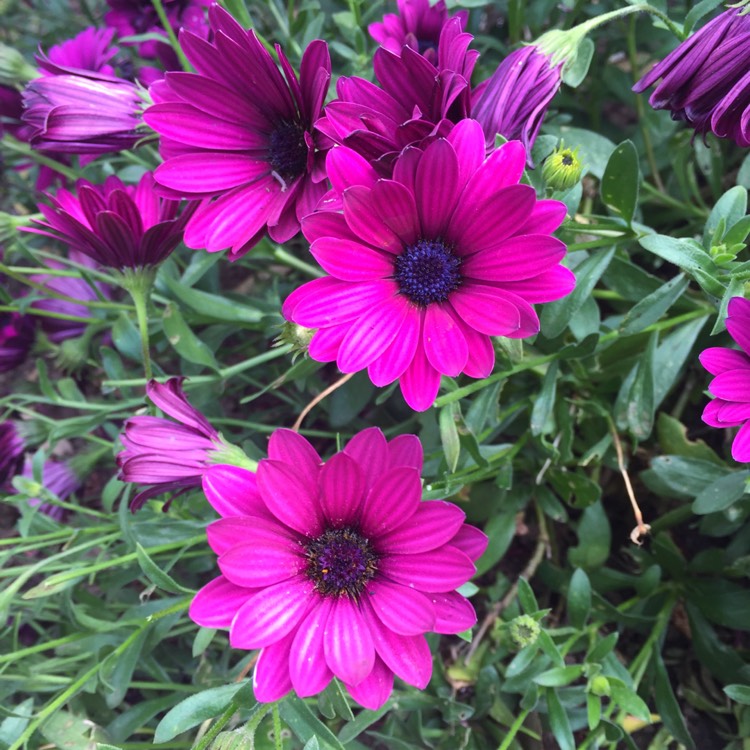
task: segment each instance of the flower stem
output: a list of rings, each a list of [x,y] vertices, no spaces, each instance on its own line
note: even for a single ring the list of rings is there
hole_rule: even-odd
[[[509,730],[498,749],[499,750],[508,750],[530,712],[529,709],[523,709],[515,719]]]
[[[188,72],[192,72],[193,68],[184,53],[178,40],[173,28],[168,19],[161,0],[152,0],[152,4],[169,39],[170,43],[178,58],[183,69]]]
[[[155,268],[150,266],[125,270],[122,275],[121,284],[130,294],[133,300],[140,334],[145,377],[148,382],[152,377],[152,371],[150,353],[150,346],[148,326],[148,303],[155,276]]]
[[[276,750],[283,750],[283,744],[281,734],[282,729],[281,724],[278,703],[274,703],[272,711],[274,741]]]
[[[55,160],[43,155],[26,144],[21,142],[7,136],[1,141],[4,148],[27,157],[40,164],[49,167],[74,182],[78,179],[79,175],[74,169]]]

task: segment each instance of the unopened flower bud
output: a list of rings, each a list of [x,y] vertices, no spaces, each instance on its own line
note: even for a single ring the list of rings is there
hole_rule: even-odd
[[[562,142],[545,161],[542,170],[542,175],[547,185],[555,190],[564,191],[568,190],[578,183],[583,172],[583,166],[578,156],[578,149],[566,148]]]
[[[277,346],[288,344],[292,345],[292,352],[294,359],[300,354],[306,354],[308,350],[310,342],[317,329],[311,329],[295,323],[287,321],[283,324],[281,332],[275,342]]]
[[[509,622],[509,632],[512,643],[519,650],[535,643],[541,631],[539,624],[530,615],[522,615]]]
[[[588,690],[594,695],[601,697],[605,697],[610,695],[611,691],[609,680],[604,675],[597,675],[590,680]]]
[[[29,81],[39,76],[39,72],[35,67],[28,63],[21,53],[13,47],[0,43],[0,83],[5,85],[12,86],[19,84],[25,84]]]

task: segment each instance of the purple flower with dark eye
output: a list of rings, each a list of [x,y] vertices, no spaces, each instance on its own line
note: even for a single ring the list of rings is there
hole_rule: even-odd
[[[48,195],[51,205],[39,204],[45,219],[35,222],[40,226],[23,228],[27,231],[52,237],[83,253],[101,265],[120,270],[140,268],[157,265],[165,259],[181,241],[185,225],[195,206],[189,206],[180,213],[178,201],[163,198],[156,193],[152,173],[145,173],[137,186],[126,186],[117,177],[111,176],[100,186],[80,179],[76,184],[76,195],[64,189],[58,191],[56,196]]]
[[[17,427],[18,423],[12,420],[6,420],[0,423],[0,488],[20,470],[23,462],[23,456],[26,445],[23,436]]]
[[[750,301],[740,297],[734,297],[729,301],[726,327],[733,340],[739,345],[740,350],[721,347],[708,348],[701,353],[699,359],[704,368],[714,376],[707,389],[714,397],[704,409],[702,418],[705,423],[718,428],[740,427],[732,442],[732,456],[737,461],[750,463]]]
[[[473,37],[462,31],[462,19],[454,17],[442,27],[435,65],[410,47],[403,47],[400,56],[384,48],[377,49],[373,61],[374,70],[379,86],[359,77],[339,78],[337,84],[337,99],[327,105],[325,116],[316,122],[316,127],[336,143],[346,146],[370,161],[381,176],[390,176],[394,160],[409,145],[424,147],[437,138],[447,136],[457,122],[468,117],[471,107],[470,78],[479,53],[468,49]]]
[[[255,463],[250,461],[240,449],[227,443],[205,417],[189,403],[182,389],[183,378],[172,378],[163,384],[150,380],[146,388],[149,399],[176,422],[166,418],[142,415],[127,419],[121,441],[125,449],[117,455],[117,461],[120,471],[119,476],[122,481],[151,486],[139,492],[131,502],[131,510],[136,511],[150,498],[166,493],[176,493],[173,498],[189,490],[200,486],[204,474],[211,465],[225,463],[254,467]]]
[[[372,166],[347,147],[334,148],[328,156],[328,171],[343,212],[318,211],[305,219],[302,231],[311,243],[311,252],[329,276],[302,285],[285,300],[282,310],[288,321],[317,330],[308,346],[311,359],[336,362],[341,372],[356,372],[366,368],[373,383],[381,387],[398,380],[405,400],[415,411],[428,409],[437,395],[442,375],[488,377],[496,361],[491,336],[522,338],[538,333],[540,323],[532,304],[560,299],[574,288],[573,273],[559,264],[566,252],[565,244],[551,235],[566,215],[565,204],[551,200],[537,200],[534,188],[519,183],[527,156],[519,141],[508,142],[485,157],[484,135],[476,120],[464,120],[444,139],[437,139],[424,150],[407,148],[395,162],[392,179],[379,179]]]
[[[268,459],[261,460],[256,474],[236,467],[211,467],[202,480],[206,497],[222,518],[207,527],[209,545],[217,555],[221,574],[198,592],[190,607],[190,617],[203,627],[228,629],[232,648],[262,649],[254,674],[255,697],[260,701],[275,701],[293,689],[302,697],[318,694],[337,676],[355,700],[371,710],[381,707],[392,693],[394,675],[422,690],[432,674],[432,658],[425,633],[457,634],[471,628],[477,620],[473,607],[457,590],[475,573],[475,563],[486,547],[487,537],[479,530],[464,523],[465,515],[456,505],[441,501],[421,501],[422,447],[415,435],[401,435],[388,442],[377,427],[356,434],[343,450],[324,463],[309,442],[291,430],[278,430],[269,438]]]
[[[320,115],[332,70],[326,43],[313,40],[302,56],[299,81],[283,51],[277,47],[283,74],[252,30],[246,31],[222,8],[214,4],[208,13],[214,34],[212,43],[184,30],[180,36],[184,51],[198,73],[170,73],[150,89],[156,104],[145,111],[144,120],[161,135],[161,152],[165,162],[155,171],[155,178],[168,195],[204,199],[186,227],[185,242],[190,247],[217,251],[230,248],[229,259],[236,259],[249,251],[267,232],[276,242],[285,242],[299,232],[300,219],[313,210],[327,188],[324,158],[326,145],[313,131],[313,124]]]
[[[31,317],[15,312],[1,312],[0,317],[0,373],[9,371],[14,369],[24,362],[34,342],[35,327]]]
[[[389,13],[384,15],[382,22],[371,23],[368,27],[369,34],[381,45],[399,56],[405,45],[423,55],[434,64],[437,60],[437,52],[441,31],[450,18],[444,0],[440,0],[431,6],[429,0],[397,0],[398,14]],[[459,18],[463,27],[468,19],[468,11],[463,10],[456,13],[454,17]]]
[[[670,110],[673,120],[686,120],[700,135],[712,132],[718,137],[731,139],[740,146],[750,147],[750,16],[744,8],[731,8],[726,10],[688,38],[637,82],[633,89],[640,94],[652,85],[656,86],[648,101],[653,108]]]
[[[491,77],[476,88],[473,94],[471,117],[479,121],[484,131],[487,148],[494,149],[496,136],[500,134],[508,140],[521,140],[527,152],[527,161],[531,166],[530,153],[550,102],[560,88],[562,64],[553,65],[549,56],[533,44],[511,52],[502,62]]]

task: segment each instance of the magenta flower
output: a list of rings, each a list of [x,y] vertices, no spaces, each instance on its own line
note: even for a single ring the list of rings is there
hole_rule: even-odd
[[[484,131],[487,149],[494,148],[496,135],[500,134],[508,140],[520,140],[526,149],[530,166],[530,153],[549,105],[560,87],[562,64],[554,66],[549,57],[532,44],[511,52],[498,67],[491,78],[479,85],[474,92],[471,116],[480,122]]]
[[[683,42],[636,83],[632,90],[639,93],[656,84],[648,102],[656,109],[669,109],[673,120],[685,120],[699,133],[704,135],[709,131],[722,138],[729,138],[742,147],[750,147],[750,66],[747,61],[750,47],[750,17],[743,8],[729,8],[719,15]]]
[[[699,359],[704,368],[714,376],[708,387],[709,391],[715,398],[707,404],[702,415],[703,421],[709,425],[717,428],[740,427],[732,443],[732,455],[735,460],[741,462],[750,462],[750,301],[740,297],[734,297],[729,301],[726,327],[733,340],[738,344],[741,350],[718,347],[708,348],[700,354]]]
[[[42,487],[63,502],[81,487],[82,483],[74,470],[67,462],[49,460],[44,462],[42,473]],[[38,507],[39,511],[58,521],[62,521],[66,511],[60,506],[46,502],[42,498],[30,497],[27,501],[29,506]],[[22,476],[28,480],[33,480],[33,471],[31,459],[26,459],[23,470]]]
[[[283,74],[252,31],[245,31],[225,10],[214,4],[208,12],[214,36],[212,44],[189,32],[182,32],[180,37],[185,53],[198,73],[169,73],[150,89],[156,104],[145,112],[145,121],[161,135],[161,152],[165,162],[154,173],[158,183],[168,189],[164,194],[204,199],[186,228],[185,241],[189,247],[217,251],[230,247],[230,259],[237,259],[253,247],[267,233],[277,242],[286,242],[298,232],[301,218],[312,211],[327,189],[323,151],[327,147],[313,131],[313,123],[319,117],[328,86],[331,68],[327,45],[321,41],[312,41],[302,57],[299,82],[282,50],[277,47]]]
[[[23,92],[25,108],[23,119],[28,128],[24,138],[36,150],[77,154],[98,154],[131,149],[142,135],[135,130],[141,123],[140,115],[141,101],[135,84],[113,76],[57,66],[53,66],[60,74],[43,76],[30,82]]]
[[[78,276],[34,275],[31,280],[49,290],[83,302],[96,300],[101,298],[110,299],[112,292],[111,287],[101,282],[93,282],[95,289],[85,280]],[[60,343],[66,339],[82,336],[88,324],[55,317],[43,316],[37,322],[53,343]],[[90,317],[89,308],[85,305],[51,296],[33,302],[30,307],[58,314],[81,317]],[[94,268],[96,264],[87,256],[73,249],[69,254],[70,259],[82,265]],[[67,268],[61,263],[50,260],[46,262],[50,268],[57,269]]]
[[[384,386],[398,379],[406,402],[417,411],[429,408],[438,393],[441,375],[487,377],[495,364],[491,336],[527,337],[539,332],[539,321],[531,303],[552,301],[568,294],[574,286],[574,275],[560,264],[566,249],[562,242],[550,236],[567,214],[563,203],[537,199],[533,187],[519,184],[527,155],[519,141],[508,142],[485,159],[485,138],[477,121],[464,120],[446,138],[435,141],[426,150],[408,149],[396,160],[393,180],[380,179],[362,158],[347,148],[333,149],[328,160],[329,175],[343,202],[343,213],[318,212],[304,220],[303,229],[315,258],[330,276],[304,284],[288,297],[282,309],[286,318],[305,327],[318,329],[311,341],[308,354],[317,361],[335,361],[342,372],[355,372],[366,368],[374,385]]]
[[[20,471],[23,461],[23,456],[26,445],[23,437],[17,426],[17,422],[10,420],[0,421],[0,490],[6,482]]]
[[[468,49],[473,37],[462,30],[462,18],[454,17],[442,27],[435,65],[410,47],[403,47],[400,56],[382,47],[376,51],[373,61],[374,72],[380,86],[358,77],[340,77],[337,82],[337,99],[326,106],[326,115],[316,122],[316,127],[334,142],[349,147],[371,162],[380,175],[390,177],[394,159],[407,146],[425,146],[437,138],[446,136],[457,122],[469,116],[471,105],[470,78],[479,53]]]
[[[382,22],[371,23],[367,29],[374,40],[393,53],[400,55],[402,48],[406,46],[423,55],[434,64],[437,59],[437,52],[441,31],[450,18],[444,0],[440,0],[431,6],[429,0],[397,0],[398,14],[389,13],[384,15]],[[454,17],[459,18],[462,26],[465,26],[468,16],[467,10],[457,12]]]
[[[101,265],[121,270],[155,266],[164,260],[181,241],[185,225],[195,206],[189,206],[179,214],[179,201],[162,198],[156,191],[152,174],[145,173],[137,186],[126,186],[115,176],[109,176],[103,185],[95,185],[82,179],[76,183],[76,195],[62,188],[55,196],[47,194],[52,206],[40,204],[40,209],[46,219],[36,221],[39,227],[23,228],[27,231],[52,237],[65,243],[72,249],[83,253]]]
[[[205,474],[203,485],[207,498],[222,518],[207,527],[209,545],[217,553],[221,575],[198,592],[191,605],[190,617],[203,627],[228,628],[232,648],[262,649],[254,675],[255,694],[258,701],[275,701],[292,689],[304,698],[322,691],[335,675],[343,682],[354,699],[369,709],[379,708],[391,694],[394,674],[409,684],[424,688],[431,677],[432,659],[424,634],[430,632],[452,634],[468,630],[477,622],[473,607],[454,590],[469,580],[488,540],[482,532],[464,523],[464,514],[457,506],[441,501],[421,501],[422,448],[415,435],[398,436],[388,443],[379,429],[371,428],[356,435],[343,450],[323,464],[313,447],[297,433],[281,429],[270,437],[269,458],[260,461],[257,474],[231,467],[215,466]]]
[[[166,493],[176,493],[170,500],[189,490],[200,486],[204,474],[211,464],[222,463],[249,463],[242,451],[227,443],[202,414],[190,404],[182,389],[183,377],[169,379],[164,385],[151,379],[146,387],[148,398],[177,423],[163,417],[137,416],[127,419],[121,441],[125,449],[117,455],[119,478],[123,481],[151,486],[138,493],[131,502],[131,511],[139,510],[148,499]]]
[[[114,35],[114,29],[98,29],[94,27],[88,27],[73,38],[50,48],[47,54],[41,53],[36,57],[42,76],[90,72],[101,73],[107,76],[114,76],[114,69],[109,63],[120,50],[115,46],[111,46]]]
[[[13,87],[0,85],[0,138],[6,132],[18,138],[18,132],[22,125],[21,118],[23,110],[23,102],[21,93]]]
[[[35,330],[32,318],[17,312],[0,312],[0,373],[11,371],[24,362],[34,342]]]

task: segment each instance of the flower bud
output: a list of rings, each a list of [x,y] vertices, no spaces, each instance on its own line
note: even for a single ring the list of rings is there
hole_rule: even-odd
[[[610,696],[611,690],[609,681],[604,675],[597,675],[590,680],[588,687],[588,691],[597,696],[602,697]]]
[[[556,191],[567,191],[578,183],[583,172],[583,166],[578,156],[578,148],[574,149],[566,148],[562,142],[545,161],[542,170],[542,175],[547,185]]]
[[[294,359],[301,354],[306,354],[308,350],[310,342],[317,329],[311,329],[295,323],[288,321],[283,324],[281,332],[275,341],[275,345],[279,346],[289,344],[292,346],[292,354]]]
[[[29,81],[39,76],[39,72],[35,67],[28,63],[20,52],[14,48],[0,43],[0,84],[11,86],[19,84],[25,84]]]
[[[522,615],[509,622],[509,632],[512,643],[519,650],[535,643],[541,631],[539,624],[530,615]]]

